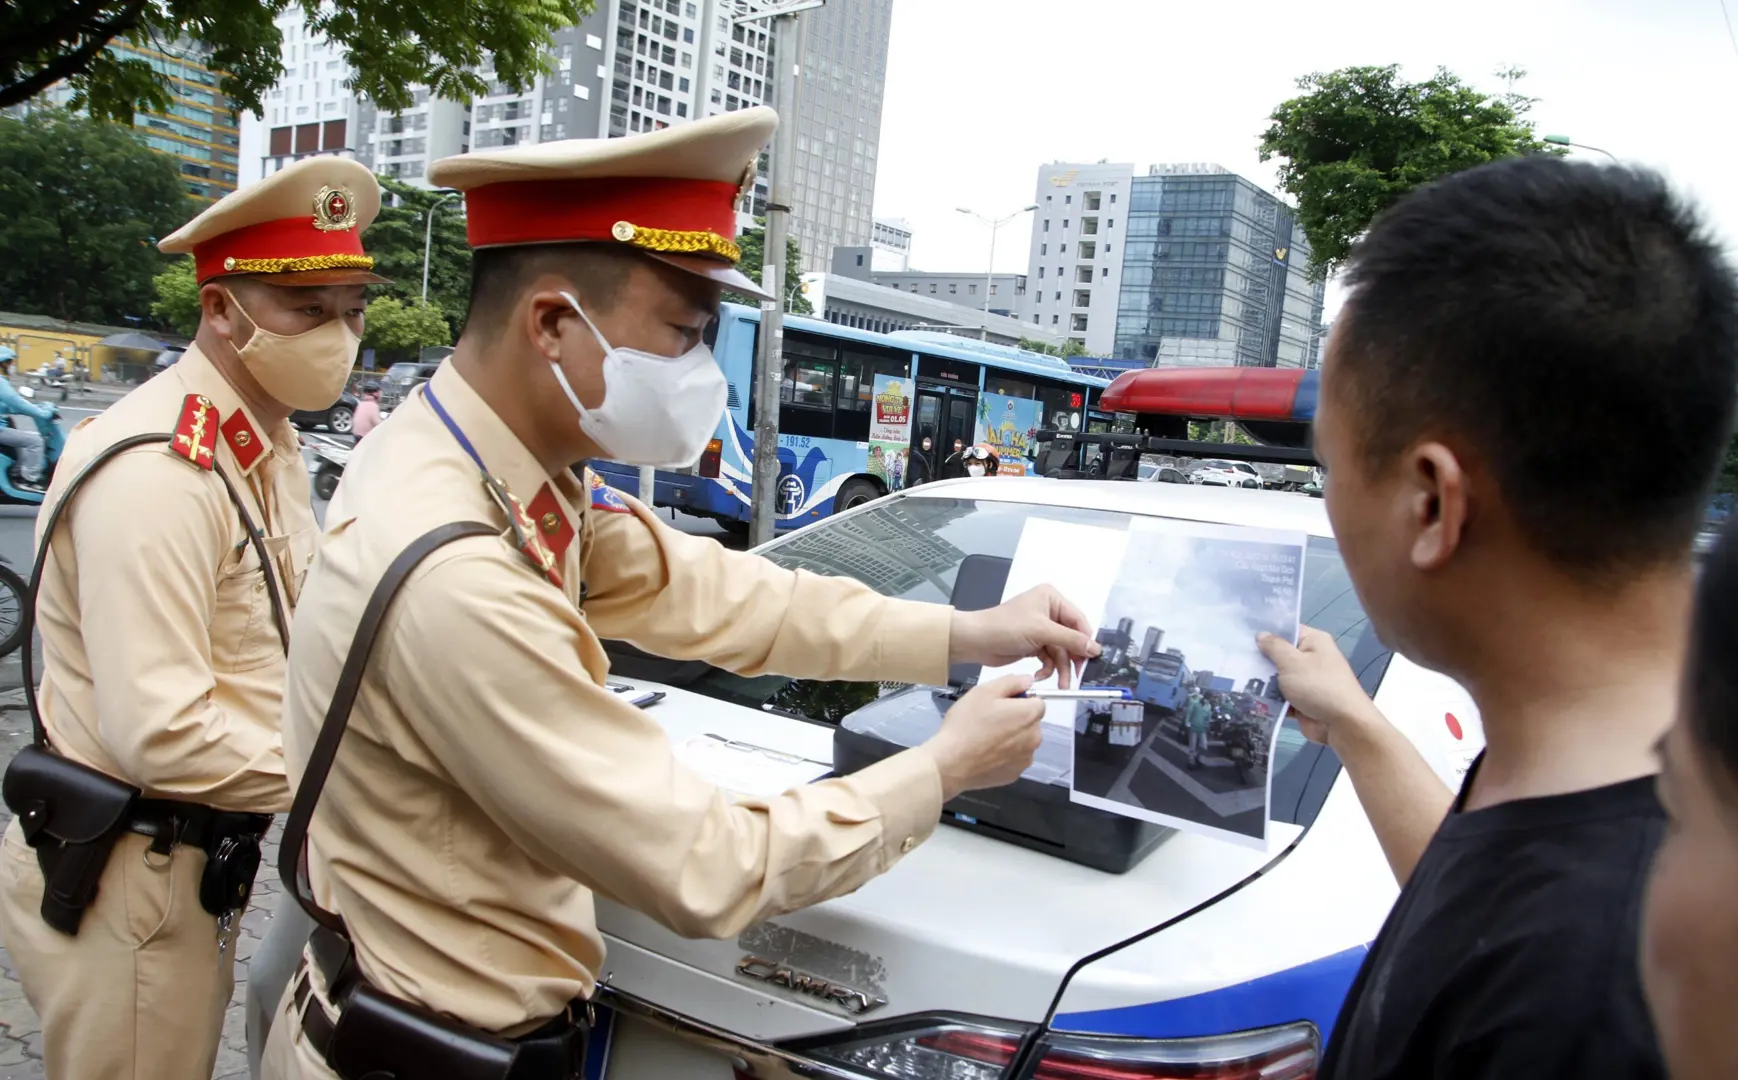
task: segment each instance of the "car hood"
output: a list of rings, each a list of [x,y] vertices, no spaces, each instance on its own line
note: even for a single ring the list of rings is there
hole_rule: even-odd
[[[892,870],[852,894],[748,928],[733,940],[686,940],[643,915],[598,896],[598,920],[610,947],[605,976],[611,986],[698,1020],[766,1040],[839,1030],[861,1021],[944,1009],[1024,1021],[1041,1020],[1070,967],[1084,957],[1176,916],[1191,912],[1185,925],[1083,970],[1070,984],[1062,1012],[1080,1019],[1075,1030],[1114,1030],[1123,1011],[1213,993],[1337,955],[1351,956],[1373,937],[1397,890],[1368,825],[1342,776],[1310,832],[1257,886],[1192,913],[1257,872],[1303,835],[1298,826],[1273,823],[1270,853],[1186,833],[1173,835],[1126,875],[1106,873],[944,825]],[[661,688],[668,697],[648,710],[676,743],[712,734],[825,762],[832,760],[833,728],[772,715],[636,678],[634,686]],[[766,958],[887,1002],[859,1016],[794,990],[756,980],[737,970],[749,956]],[[1340,996],[1356,964],[1334,975]],[[1323,1023],[1330,1023],[1339,997],[1330,994]],[[1292,931],[1297,919],[1313,929],[1305,936]],[[1210,923],[1204,937],[1192,928]]]

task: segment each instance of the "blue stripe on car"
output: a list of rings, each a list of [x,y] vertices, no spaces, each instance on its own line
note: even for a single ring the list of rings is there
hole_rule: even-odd
[[[1369,947],[1358,946],[1324,958],[1235,985],[1182,998],[1125,1007],[1059,1015],[1053,1025],[1058,1031],[1153,1038],[1174,1038],[1224,1034],[1309,1019],[1321,1031],[1324,1046],[1346,995]]]

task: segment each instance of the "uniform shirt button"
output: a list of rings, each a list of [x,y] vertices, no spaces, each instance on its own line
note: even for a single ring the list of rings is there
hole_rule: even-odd
[[[913,838],[907,836],[900,845],[900,850],[901,854],[907,854],[912,850],[915,845]]]

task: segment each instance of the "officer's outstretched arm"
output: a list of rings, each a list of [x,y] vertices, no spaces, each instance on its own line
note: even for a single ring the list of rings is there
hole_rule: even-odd
[[[945,684],[950,647],[950,607],[886,598],[855,580],[784,569],[757,555],[728,551],[710,539],[686,535],[663,524],[640,503],[623,496],[632,513],[589,512],[593,548],[586,567],[587,615],[600,638],[627,640],[650,652],[676,659],[698,659],[744,675],[774,673],[801,678],[899,681],[933,685]]]
[[[585,669],[590,629],[563,596],[520,561],[469,552],[436,561],[406,585],[374,656],[388,693],[419,739],[453,781],[502,831],[506,840],[552,868],[691,937],[725,937],[771,915],[851,891],[892,864],[935,829],[942,799],[941,776],[927,750],[913,749],[846,778],[804,786],[777,798],[739,806],[675,759],[666,735],[653,719],[600,685],[604,672]]]
[[[77,718],[87,731],[94,731],[122,777],[154,795],[196,801],[238,811],[273,812],[287,808],[288,795],[279,733],[245,717],[233,715],[214,699],[214,664],[224,664],[243,683],[256,676],[267,696],[281,693],[283,656],[252,547],[234,548],[243,530],[218,478],[153,447],[128,452],[102,466],[78,492],[59,526],[38,609],[47,651],[64,650],[47,661],[54,678],[91,679],[97,716]],[[219,589],[234,595],[227,618],[215,619]],[[59,568],[76,565],[76,582]]]

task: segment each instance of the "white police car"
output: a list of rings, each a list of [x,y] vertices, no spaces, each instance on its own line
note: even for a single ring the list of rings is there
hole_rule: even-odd
[[[1125,874],[1108,873],[963,828],[944,827],[899,865],[854,894],[750,928],[734,941],[692,941],[599,896],[598,920],[609,941],[602,1013],[587,1073],[594,1078],[830,1077],[983,1080],[1009,1075],[1060,1080],[1153,1080],[1188,1077],[1309,1078],[1349,984],[1398,889],[1348,780],[1332,752],[1305,741],[1289,722],[1277,741],[1267,853],[1191,834],[1173,834]],[[1371,632],[1334,545],[1321,502],[1288,494],[1159,484],[984,478],[935,483],[886,497],[773,541],[762,552],[785,565],[860,578],[886,594],[946,603],[966,555],[1011,556],[1025,521],[1037,518],[1116,526],[1148,514],[1308,532],[1303,603],[1304,621],[1333,633],[1386,714],[1408,731],[1445,779],[1456,784],[1483,737],[1470,701],[1457,686],[1388,652]],[[881,693],[877,686],[738,677],[701,665],[651,660],[615,647],[618,678],[668,696],[651,710],[679,747],[707,738],[768,760],[831,762],[834,723]]]

